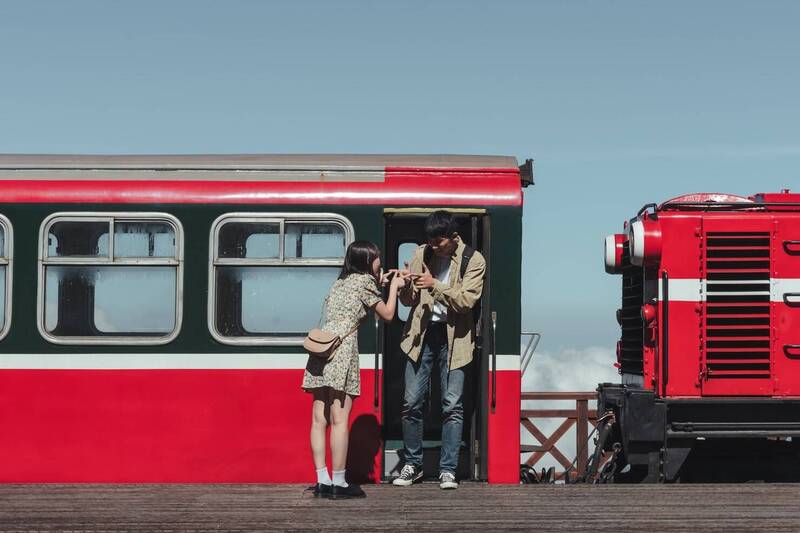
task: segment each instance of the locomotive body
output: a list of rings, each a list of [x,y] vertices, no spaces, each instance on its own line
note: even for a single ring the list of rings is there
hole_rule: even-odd
[[[747,198],[721,194],[688,195],[642,209],[635,218],[625,224],[626,232],[606,238],[606,271],[622,276],[622,305],[616,316],[623,332],[616,351],[622,383],[600,385],[598,412],[607,414],[602,446],[608,451],[617,450],[608,471],[619,479],[656,482],[684,480],[797,479],[800,457],[795,441],[800,434],[800,195],[784,191],[778,194],[758,194]]]

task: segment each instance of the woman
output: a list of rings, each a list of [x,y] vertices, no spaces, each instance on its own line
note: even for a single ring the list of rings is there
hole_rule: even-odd
[[[384,321],[391,321],[395,314],[398,290],[405,284],[405,277],[394,270],[381,275],[380,251],[374,243],[366,241],[354,241],[348,248],[340,275],[331,288],[325,301],[323,312],[324,322],[320,329],[335,333],[344,339],[330,360],[309,356],[302,387],[305,391],[313,394],[312,420],[310,436],[313,459],[317,474],[317,484],[314,489],[315,496],[338,498],[365,497],[364,492],[358,486],[346,484],[345,475],[349,428],[349,416],[354,398],[360,395],[359,354],[356,331],[349,335],[365,317],[371,308]],[[331,424],[330,441],[333,477],[329,476],[326,464],[326,427]],[[389,294],[386,303],[381,300],[379,285],[389,285]]]

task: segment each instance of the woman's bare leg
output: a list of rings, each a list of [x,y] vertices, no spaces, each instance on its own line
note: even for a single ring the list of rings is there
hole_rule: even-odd
[[[345,470],[347,457],[349,430],[348,424],[353,399],[348,395],[344,395],[343,402],[340,397],[335,398],[330,407],[331,419],[331,431],[332,471],[338,471]]]
[[[315,468],[318,470],[326,467],[326,430],[328,423],[328,419],[326,411],[328,406],[327,399],[323,399],[323,395],[315,393],[312,409],[312,416],[310,436],[311,449]]]

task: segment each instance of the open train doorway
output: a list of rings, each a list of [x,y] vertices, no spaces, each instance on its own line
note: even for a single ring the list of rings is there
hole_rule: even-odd
[[[488,394],[488,347],[490,343],[485,341],[485,313],[481,313],[477,325],[476,349],[473,360],[467,368],[464,390],[464,420],[457,477],[462,480],[484,480],[488,478],[487,454]],[[383,337],[383,435],[384,443],[383,478],[387,480],[397,477],[404,463],[403,438],[401,418],[404,393],[404,373],[407,356],[400,350],[401,335],[410,310],[398,301],[398,311],[394,321],[385,325]],[[385,265],[403,267],[405,261],[410,262],[417,247],[425,242],[424,224],[426,217],[436,209],[386,209],[385,214]],[[438,368],[434,365],[424,406],[423,467],[426,479],[438,477],[442,424],[441,395]],[[459,236],[468,245],[489,257],[489,221],[484,209],[449,210],[457,219]],[[482,309],[489,309],[488,278],[480,305]]]

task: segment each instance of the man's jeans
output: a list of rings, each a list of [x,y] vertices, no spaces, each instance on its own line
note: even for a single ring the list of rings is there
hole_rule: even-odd
[[[423,461],[423,406],[430,380],[433,365],[438,363],[441,379],[441,392],[443,419],[441,441],[440,470],[455,474],[458,463],[463,423],[463,392],[465,372],[463,368],[449,370],[448,338],[446,324],[430,322],[426,330],[420,357],[416,363],[407,358],[405,372],[405,392],[402,419],[405,453],[405,463],[421,469]]]

